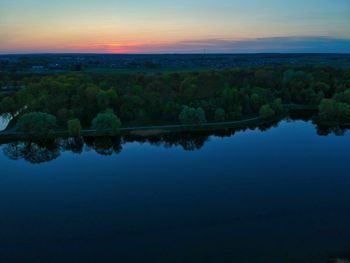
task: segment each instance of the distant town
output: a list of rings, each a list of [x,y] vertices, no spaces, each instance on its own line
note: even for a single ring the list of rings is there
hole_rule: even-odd
[[[237,67],[274,66],[289,64],[294,66],[297,65],[312,65],[317,64],[343,66],[346,67],[350,65],[350,54],[201,54],[183,55],[179,54],[157,55],[139,55],[97,54],[29,54],[25,55],[0,55],[0,71],[17,71],[35,73],[43,73],[53,71],[79,71],[93,69],[140,70],[164,70],[209,69],[218,70]]]

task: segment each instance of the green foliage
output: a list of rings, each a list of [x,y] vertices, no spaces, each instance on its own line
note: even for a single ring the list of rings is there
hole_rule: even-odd
[[[11,97],[4,97],[0,102],[0,114],[3,113],[10,113],[12,114],[16,112],[17,111],[16,106],[16,104],[13,98]]]
[[[46,113],[40,112],[30,112],[32,113],[23,114],[25,115],[21,116],[16,125],[16,129],[21,132],[25,133],[30,134],[37,137],[45,137],[49,135],[52,130],[52,129],[56,127],[56,117],[52,115]]]
[[[263,105],[268,104],[278,117],[284,115],[283,104],[319,105],[323,99],[333,99],[337,102],[350,105],[350,75],[349,70],[322,66],[310,66],[296,67],[279,65],[274,67],[244,68],[228,69],[220,71],[210,71],[150,74],[135,73],[121,74],[87,73],[81,72],[77,73],[44,75],[26,75],[10,74],[5,81],[24,88],[10,95],[3,93],[0,98],[0,112],[45,112],[57,117],[57,123],[61,128],[67,126],[67,121],[73,118],[79,119],[82,127],[89,126],[98,113],[111,109],[119,116],[124,125],[147,125],[177,122],[183,110],[181,105],[188,105],[196,110],[200,108],[205,112],[204,117],[198,118],[197,113],[186,113],[182,121],[190,123],[200,123],[206,120],[210,122],[224,120],[229,121],[258,116]]]
[[[167,119],[171,121],[176,122],[178,119],[178,115],[181,110],[181,105],[177,104],[179,103],[173,102],[171,101],[166,104],[165,107],[163,114],[164,115],[164,119]]]
[[[240,103],[238,94],[238,90],[235,88],[225,88],[222,93],[222,104],[225,109],[230,112],[234,111],[238,111],[240,108]]]
[[[67,119],[69,119],[70,115],[70,113],[66,108],[62,108],[58,110],[56,116],[57,114],[57,120],[59,125],[63,126]]]
[[[323,99],[320,105],[319,106],[319,116],[322,121],[333,122],[335,122],[350,121],[350,108],[348,104],[341,102],[337,102],[336,100],[332,99]]]
[[[314,83],[313,89],[317,92],[321,91],[322,92],[325,94],[326,94],[330,95],[331,89],[330,85],[326,84],[328,83],[320,82],[321,81]]]
[[[188,107],[189,106],[184,106],[179,116],[181,123],[186,124],[195,125],[199,125],[205,123],[206,123],[206,118],[204,110],[200,107],[196,108]]]
[[[255,93],[254,92],[251,96],[250,101],[250,105],[254,112],[257,112],[264,103],[264,101],[262,97]]]
[[[82,129],[81,124],[79,119],[72,119],[67,122],[67,126],[68,130],[70,136],[74,137],[78,137],[81,136],[81,131]]]
[[[115,91],[110,89],[110,90],[105,91],[103,90],[99,91],[96,96],[97,96],[97,103],[100,110],[104,110],[108,108],[113,108],[116,106],[118,97],[116,92]]]
[[[225,120],[225,116],[226,114],[224,109],[220,108],[219,108],[215,110],[215,120],[218,121],[223,121]]]
[[[121,126],[121,122],[120,120],[114,113],[110,112],[105,112],[107,113],[101,113],[99,114],[93,119],[91,128],[94,129],[99,132],[104,133],[108,133],[114,135],[118,133]]]
[[[350,88],[343,91],[344,92],[335,93],[333,97],[336,101],[341,102],[342,102],[346,103],[350,105]]]
[[[230,112],[226,114],[227,118],[228,119],[232,121],[233,120],[239,120],[243,117],[242,116],[241,112],[235,111],[234,112]]]
[[[195,95],[197,84],[197,79],[195,77],[191,76],[184,79],[181,85],[181,90],[182,94],[186,97],[193,97]]]
[[[274,117],[275,116],[275,112],[271,107],[270,105],[266,104],[261,107],[259,112],[260,116],[264,119],[270,119]]]
[[[288,89],[291,99],[297,103],[306,103],[310,101],[309,93],[305,93],[305,89],[306,90],[312,86],[312,75],[303,71],[299,71],[289,70],[284,73],[282,82],[285,88]],[[313,91],[312,88],[311,91]]]
[[[122,101],[123,101],[120,108],[120,115],[123,121],[128,120],[128,121],[136,119],[140,116],[140,111],[143,107],[144,102],[142,98],[140,96],[136,95],[127,94],[122,97]],[[158,110],[159,112],[159,108],[157,108]]]
[[[271,107],[276,115],[281,115],[285,113],[285,110],[281,99],[279,98],[278,98],[274,100],[271,106]]]

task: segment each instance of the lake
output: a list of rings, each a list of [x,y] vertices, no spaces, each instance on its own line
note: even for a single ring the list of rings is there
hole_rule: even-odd
[[[62,141],[46,146],[21,143],[0,146],[0,237],[0,262],[121,262],[125,263],[132,262],[221,262],[256,263],[277,262],[325,262],[330,258],[350,256],[350,134],[341,132],[320,136],[312,123],[303,121],[282,121],[279,125],[263,131],[257,129],[212,136],[181,134],[174,138],[163,141],[155,138],[141,142],[134,140],[106,140],[98,140],[82,142]]]

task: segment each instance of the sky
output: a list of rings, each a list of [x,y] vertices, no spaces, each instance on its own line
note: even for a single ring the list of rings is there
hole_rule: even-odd
[[[274,52],[315,52],[350,53],[350,0],[178,0],[0,0],[0,53],[66,53],[70,52],[93,53],[249,53]]]

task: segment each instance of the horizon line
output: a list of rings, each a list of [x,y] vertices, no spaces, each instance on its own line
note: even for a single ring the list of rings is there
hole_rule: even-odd
[[[205,52],[201,53],[199,52],[186,52],[180,53],[176,52],[152,53],[124,53],[102,52],[30,52],[8,53],[1,53],[0,51],[0,56],[6,56],[29,55],[279,55],[277,54],[286,55],[326,55],[350,55],[350,52],[296,52],[290,51],[292,52],[236,52],[238,53],[232,52]]]

